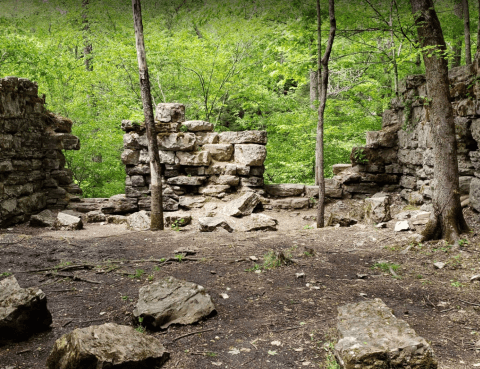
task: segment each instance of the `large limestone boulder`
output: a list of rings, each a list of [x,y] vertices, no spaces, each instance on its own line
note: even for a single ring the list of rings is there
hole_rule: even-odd
[[[139,231],[145,230],[149,230],[151,222],[149,214],[144,210],[140,211],[132,214],[127,217],[127,226],[130,230]]]
[[[159,134],[157,142],[158,142],[158,149],[166,151],[191,151],[195,149],[196,138],[194,133],[182,133],[164,134]]]
[[[345,305],[338,308],[337,327],[340,339],[335,348],[335,355],[342,368],[350,369],[359,368],[370,369],[391,368],[436,369],[437,365],[432,348],[424,338],[418,336],[412,328],[404,321],[395,317],[390,309],[379,299]]]
[[[192,324],[209,315],[215,310],[211,297],[206,292],[202,286],[190,282],[178,280],[172,277],[167,277],[160,281],[142,287],[139,292],[139,299],[133,313],[136,318],[143,318],[141,323],[148,328],[154,330],[165,329],[174,324]]]
[[[201,232],[212,232],[220,228],[225,230],[229,232],[233,232],[234,230],[223,217],[201,217],[203,218],[199,218],[199,228]]]
[[[282,197],[297,196],[303,194],[305,190],[305,185],[297,184],[272,184],[270,185],[265,185],[264,187],[268,194],[273,196]]]
[[[471,180],[470,187],[470,194],[469,196],[470,200],[470,204],[476,211],[480,212],[480,179],[475,177]]]
[[[260,214],[253,214],[245,219],[245,221],[243,224],[242,229],[244,232],[259,231],[276,231],[278,222],[277,220],[271,217],[264,214],[258,213]]]
[[[191,121],[186,121],[181,124],[186,127],[189,132],[201,132],[199,131],[205,132],[209,132],[213,131],[214,127],[212,123],[204,121],[198,120],[195,120]]]
[[[224,132],[220,133],[219,138],[219,143],[243,144],[261,144],[265,145],[267,142],[267,135],[266,131],[247,131],[233,132]]]
[[[203,146],[203,150],[209,151],[211,155],[213,160],[225,162],[230,160],[232,156],[234,151],[233,146],[232,144],[207,144]]]
[[[255,193],[251,192],[248,192],[243,195],[229,202],[224,208],[222,212],[224,214],[237,217],[244,216],[252,214],[254,208],[258,205],[260,201],[260,197]]]
[[[266,158],[267,152],[265,146],[261,145],[251,144],[236,144],[234,152],[234,159],[236,163],[247,166],[262,166]]]
[[[109,198],[108,202],[102,205],[101,210],[104,214],[122,214],[134,212],[138,210],[138,204],[136,198],[130,198],[123,194],[118,194],[120,195],[115,195]]]
[[[30,219],[30,226],[33,227],[53,227],[55,224],[56,218],[54,214],[51,211],[47,209],[35,215],[32,215]]]
[[[392,219],[390,212],[390,200],[388,196],[384,196],[380,197],[374,197],[365,199],[365,219],[368,223],[372,224],[377,223],[386,222]]]
[[[188,209],[197,208],[202,208],[207,200],[203,197],[195,196],[181,196],[179,200],[179,206],[182,208]]]
[[[76,329],[57,340],[47,360],[47,369],[96,368],[106,368],[117,369],[129,368],[133,369],[154,368],[160,368],[169,358],[169,354],[161,343],[154,337],[138,332],[133,327],[119,325],[111,323],[98,326],[92,326],[80,329]]]
[[[75,230],[79,230],[83,228],[83,222],[81,218],[79,217],[62,212],[58,213],[57,218],[55,222],[54,227],[59,230],[68,230],[72,231]]]
[[[0,346],[10,341],[17,341],[26,339],[34,333],[42,331],[48,328],[52,322],[52,318],[47,306],[47,300],[45,295],[40,289],[32,287],[24,289],[20,287],[15,277],[11,276],[0,281]]]

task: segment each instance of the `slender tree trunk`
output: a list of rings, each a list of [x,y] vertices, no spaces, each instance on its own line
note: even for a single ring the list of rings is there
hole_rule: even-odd
[[[154,122],[152,101],[147,63],[144,42],[142,17],[140,0],[132,0],[134,22],[136,42],[137,56],[139,67],[139,73],[147,137],[151,173],[151,231],[164,230],[163,209],[162,186],[161,170],[156,132]]]
[[[477,49],[475,57],[478,58],[480,55],[480,0],[478,0],[478,19],[477,36]]]
[[[89,36],[90,27],[87,13],[89,5],[89,0],[82,0],[82,9],[83,7],[82,17],[83,31],[84,47],[83,51],[84,57],[84,64],[87,71],[93,71],[92,54],[93,47],[91,42]]]
[[[451,67],[458,67],[461,65],[462,51],[463,39],[465,39],[461,37],[460,31],[454,28],[454,37],[452,49],[453,53],[453,58],[452,62]],[[462,0],[457,0],[454,5],[454,13],[460,20],[464,20],[464,13]]]
[[[432,0],[411,0],[412,8],[421,48],[431,47],[435,49],[429,49],[423,52],[423,57],[426,70],[427,89],[429,93],[430,104],[428,108],[431,112],[432,127],[434,148],[434,176],[433,211],[422,235],[424,240],[445,238],[448,242],[458,242],[460,233],[468,230],[462,211],[459,196],[459,180],[455,130],[452,105],[450,101],[450,97],[447,60],[443,57],[446,47],[440,23],[436,14]]]
[[[318,99],[318,86],[317,71],[315,70],[310,70],[310,77],[309,75],[310,83],[310,103],[311,109],[315,109],[315,103]]]
[[[320,0],[317,0],[318,46],[318,64],[319,98],[318,119],[316,145],[316,159],[317,175],[319,190],[319,199],[317,213],[317,228],[324,228],[324,213],[325,191],[324,164],[324,115],[327,97],[327,93],[329,73],[328,65],[336,31],[336,23],[334,7],[334,0],[329,0],[329,10],[330,30],[326,48],[323,57],[321,55],[321,15]]]
[[[471,51],[471,39],[470,34],[469,7],[468,0],[462,0],[463,6],[464,29],[465,47],[465,57],[466,65],[468,65],[472,64]]]
[[[399,97],[398,96],[398,70],[396,57],[395,44],[393,28],[393,0],[391,1],[390,18],[389,22],[390,30],[391,43],[392,55],[392,60],[394,76],[394,90],[395,96]]]

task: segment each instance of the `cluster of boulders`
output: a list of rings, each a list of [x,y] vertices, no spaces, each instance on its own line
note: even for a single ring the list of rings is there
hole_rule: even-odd
[[[78,150],[80,146],[79,138],[71,134],[72,121],[46,111],[44,106],[45,100],[38,96],[38,88],[37,84],[26,79],[14,77],[0,78],[0,227],[22,222],[28,220],[31,215],[46,208],[55,209],[64,209],[70,201],[79,201],[78,195],[82,193],[79,187],[74,183],[72,172],[65,168],[65,157],[62,150]]]
[[[61,369],[91,367],[99,367],[160,368],[168,359],[170,355],[156,338],[144,334],[132,327],[109,323],[73,330],[56,341],[47,361],[47,369]],[[142,287],[139,292],[139,299],[133,314],[138,323],[151,330],[167,329],[172,324],[192,324],[211,315],[215,310],[212,300],[203,287],[190,282],[178,280],[172,277],[166,277],[160,281]],[[46,295],[38,288],[21,288],[13,275],[0,281],[0,346],[13,341],[25,340],[34,334],[48,329],[52,322],[52,317],[47,307]]]
[[[339,340],[335,347],[335,354],[340,365],[344,368],[360,367],[365,368],[377,368],[389,366],[417,369],[436,369],[437,365],[432,348],[426,340],[418,336],[406,322],[395,317],[390,309],[379,298],[346,305],[339,307],[338,324]],[[160,367],[169,359],[170,355],[159,340],[132,327],[110,323],[101,325],[78,328],[64,335],[55,342],[46,364],[48,369],[61,369],[91,367],[127,367],[131,368]],[[133,313],[137,323],[150,330],[168,329],[171,324],[193,324],[215,312],[215,307],[210,297],[202,286],[170,277],[160,280],[140,288],[138,301]],[[32,335],[48,328],[53,321],[47,307],[45,294],[38,288],[21,289],[13,275],[0,281],[0,345],[26,339]]]

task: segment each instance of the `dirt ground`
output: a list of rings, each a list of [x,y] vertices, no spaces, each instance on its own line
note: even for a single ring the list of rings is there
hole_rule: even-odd
[[[277,232],[226,232],[200,233],[195,223],[179,231],[169,229],[163,232],[129,231],[122,225],[87,224],[82,231],[66,232],[32,229],[23,224],[0,232],[0,279],[10,273],[14,274],[22,287],[38,286],[46,293],[53,318],[52,328],[25,341],[0,347],[0,369],[43,368],[55,340],[74,329],[110,322],[138,326],[131,318],[140,287],[166,276],[173,276],[203,285],[212,298],[218,313],[195,325],[170,327],[166,332],[145,332],[158,338],[172,355],[163,368],[333,368],[332,346],[335,342],[337,307],[343,304],[380,297],[399,318],[406,320],[417,332],[431,343],[442,369],[474,368],[480,366],[480,282],[469,282],[472,276],[480,273],[480,244],[478,214],[464,210],[472,230],[460,247],[438,242],[419,244],[412,241],[413,232],[394,233],[392,221],[385,230],[358,223],[352,227],[313,229],[310,225],[314,222],[303,218],[316,214],[314,209],[298,211],[268,211],[264,213],[280,220]],[[263,266],[273,252],[282,251],[291,263],[268,269]],[[174,258],[175,251],[181,248],[197,249],[195,255]],[[434,269],[433,262],[446,262],[444,269]],[[174,260],[161,263],[162,258]]]

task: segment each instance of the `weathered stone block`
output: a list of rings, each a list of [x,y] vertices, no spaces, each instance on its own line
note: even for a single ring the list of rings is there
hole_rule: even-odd
[[[271,204],[273,208],[288,209],[301,209],[308,208],[309,206],[309,198],[281,198],[283,199],[273,200]]]
[[[222,175],[218,176],[214,176],[210,177],[210,183],[213,184],[219,185],[238,186],[239,184],[239,177],[230,175]]]
[[[469,195],[470,199],[470,204],[476,211],[480,212],[480,178],[475,177],[471,179]]]
[[[123,135],[123,136],[124,149],[139,150],[148,146],[147,138],[146,135],[139,135],[139,134],[135,132],[131,132]]]
[[[243,195],[231,201],[223,208],[222,212],[227,215],[232,216],[238,217],[252,214],[254,208],[258,205],[260,201],[260,197],[256,194],[252,192],[248,192]]]
[[[201,217],[203,218],[199,218],[199,230],[202,232],[212,232],[220,228],[225,230],[229,232],[233,232],[234,230],[230,225],[224,218],[220,217]]]
[[[47,369],[88,368],[160,368],[169,359],[169,354],[161,343],[155,338],[139,332],[132,327],[119,325],[112,323],[108,323],[98,326],[91,326],[86,328],[76,329],[57,340],[47,360]]]
[[[262,166],[266,158],[266,154],[267,154],[265,146],[261,145],[249,144],[236,144],[234,151],[234,159],[236,163],[247,166]]]
[[[210,152],[212,159],[218,161],[229,161],[232,157],[234,151],[233,146],[234,145],[228,144],[205,144],[202,149]]]
[[[224,193],[230,190],[230,186],[226,185],[207,185],[209,186],[200,187],[198,191],[201,194],[205,195],[216,196],[222,193]]]
[[[47,307],[47,300],[45,295],[42,290],[33,287],[22,289],[13,275],[0,281],[0,345],[7,343],[9,341],[18,341],[26,339],[33,334],[44,330],[48,328],[52,322],[52,317]]]
[[[101,211],[106,214],[122,214],[127,213],[134,212],[138,210],[137,199],[135,198],[130,198],[123,194],[115,195],[110,197],[107,203],[102,204]]]
[[[75,230],[79,230],[83,228],[83,223],[81,218],[62,212],[60,212],[57,216],[54,227],[57,229],[62,230],[67,230],[71,231]]]
[[[179,132],[181,133],[167,134],[161,134],[157,136],[158,140],[158,146],[160,150],[169,151],[192,151],[195,149],[196,139],[195,134],[191,133],[187,133]]]
[[[210,152],[206,151],[195,152],[191,153],[178,151],[175,156],[179,159],[179,165],[192,166],[209,166],[211,161],[211,157]]]
[[[390,199],[387,195],[382,197],[374,197],[365,199],[365,219],[368,223],[373,224],[389,221],[391,219],[390,208]]]
[[[219,141],[219,137],[218,133],[214,132],[195,132],[196,139],[197,145],[202,146],[202,145],[211,144],[217,144]]]
[[[297,184],[273,184],[269,185],[265,185],[265,189],[267,193],[273,196],[285,197],[292,196],[297,196],[303,194],[305,190],[305,185]]]
[[[233,132],[221,132],[219,136],[219,143],[242,144],[261,144],[266,145],[267,141],[267,135],[266,131],[247,131]]]
[[[200,120],[194,120],[192,121],[186,121],[181,124],[185,127],[186,127],[189,132],[211,132],[214,130],[214,126],[212,123]]]
[[[379,299],[345,305],[338,308],[339,312],[337,320],[337,327],[340,339],[335,348],[335,356],[343,368],[367,368],[376,369],[387,368],[436,369],[437,365],[432,349],[426,340],[418,336],[412,328],[404,321],[396,318],[388,307]]]
[[[240,229],[245,232],[260,231],[276,231],[278,222],[277,220],[269,216],[259,213],[261,214],[253,214],[245,219],[245,220]]]
[[[187,175],[196,176],[204,176],[205,174],[205,167],[184,167],[185,172]]]
[[[186,186],[198,186],[202,185],[205,181],[207,177],[187,176],[177,176],[179,177],[168,178],[167,183],[171,185]]]
[[[337,175],[339,174],[345,170],[350,169],[352,166],[352,164],[334,164],[332,167],[333,175]]]
[[[249,187],[263,187],[264,185],[264,181],[263,177],[259,177],[252,176],[248,177],[241,177],[240,180],[240,186]]]
[[[177,103],[162,103],[157,105],[155,113],[155,120],[163,123],[176,122],[180,122],[180,123],[185,121],[185,105]]]

